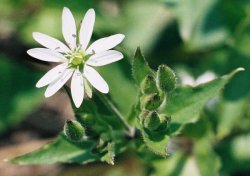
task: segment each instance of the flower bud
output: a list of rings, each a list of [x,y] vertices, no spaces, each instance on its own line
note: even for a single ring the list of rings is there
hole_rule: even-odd
[[[141,97],[141,108],[144,109],[144,108],[150,110],[155,110],[162,104],[163,100],[163,99],[159,94],[155,93],[152,94],[146,95],[145,95]]]
[[[85,134],[85,130],[84,128],[79,122],[75,121],[67,120],[64,126],[64,132],[66,136],[70,139],[74,141],[78,141],[82,139]]]
[[[161,65],[158,67],[157,74],[157,84],[160,89],[165,92],[169,92],[173,91],[176,87],[177,82],[176,80],[176,76],[173,70],[169,67],[165,65]]]
[[[151,110],[150,114],[149,112],[145,118],[144,116],[143,122],[143,126],[148,129],[153,131],[156,130],[157,130],[161,123],[160,120],[160,118],[157,112],[155,111],[152,112]]]
[[[160,117],[161,125],[160,127],[161,129],[165,129],[169,127],[171,121],[171,117],[164,114],[160,114],[159,117]]]
[[[143,122],[143,121],[148,115],[151,111],[145,109],[142,111],[141,112],[139,116],[140,122],[142,126]]]
[[[143,80],[141,84],[141,90],[143,94],[147,94],[158,93],[158,88],[157,90],[156,82],[155,78],[151,75],[147,75]]]

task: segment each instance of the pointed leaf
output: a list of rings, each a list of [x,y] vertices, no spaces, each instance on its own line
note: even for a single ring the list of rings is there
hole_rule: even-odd
[[[142,53],[140,48],[138,47],[136,51],[135,55],[133,59],[132,66],[132,73],[135,80],[138,85],[140,85],[140,84],[147,75],[152,74],[153,74],[153,72],[149,66],[148,65]]]
[[[168,101],[162,109],[162,113],[164,113],[167,115],[172,117],[171,127],[172,131],[178,133],[182,126],[188,123],[194,122],[198,120],[199,114],[208,100],[214,96],[222,89],[223,89],[230,79],[238,72],[243,70],[245,69],[239,68],[229,74],[219,78],[207,83],[199,85],[196,87],[180,87],[175,90],[169,97]]]
[[[60,135],[56,140],[52,142],[33,152],[17,157],[8,161],[12,162],[10,163],[21,164],[43,164],[64,163],[79,163],[84,164],[95,161],[99,160],[98,156],[91,153],[91,149],[92,149],[95,143],[93,141],[73,142],[69,141],[64,135]]]
[[[143,139],[146,145],[150,150],[156,154],[163,156],[167,156],[168,155],[167,150],[167,146],[170,139],[170,136],[161,132],[150,132],[154,134],[150,134],[144,130],[142,131]],[[153,136],[150,136],[151,135]]]

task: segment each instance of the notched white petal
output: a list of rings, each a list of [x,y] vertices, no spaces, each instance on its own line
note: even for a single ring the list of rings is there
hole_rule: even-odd
[[[66,62],[67,60],[63,55],[57,52],[50,49],[44,48],[34,48],[27,51],[27,53],[31,56],[38,59],[43,61],[54,62]]]
[[[45,47],[50,49],[53,50],[60,52],[66,53],[70,52],[70,50],[65,44],[58,40],[52,37],[45,34],[44,34],[37,32],[33,32],[33,38],[39,43]]]
[[[109,87],[105,80],[104,80],[96,70],[91,67],[87,65],[85,65],[84,68],[84,75],[85,75],[87,79],[93,87],[94,87],[99,91],[103,93],[108,93],[109,91]]]
[[[71,84],[71,92],[72,98],[76,107],[79,108],[83,101],[84,97],[84,87],[83,76],[79,70],[76,70],[73,75],[72,77]]]
[[[72,50],[74,50],[76,46],[76,25],[75,20],[71,12],[68,8],[64,7],[62,15],[62,32],[65,40],[68,45],[71,49]]]
[[[45,97],[49,97],[55,94],[65,83],[69,80],[73,73],[73,70],[71,69],[66,69],[64,73],[63,73],[61,77],[60,77],[56,80],[54,82],[50,83],[45,92]]]
[[[117,61],[122,59],[123,58],[123,54],[117,51],[113,50],[109,50],[107,51],[103,51],[103,52],[92,55],[86,63],[89,65],[94,66],[101,66],[109,64]]]
[[[63,64],[61,64],[55,67],[50,70],[37,82],[36,87],[38,88],[43,87],[49,84],[57,79],[63,74],[67,67],[67,64],[65,63]]]
[[[87,47],[91,38],[93,31],[95,20],[95,13],[94,9],[89,9],[85,15],[82,21],[81,27],[80,30],[79,37],[81,48],[82,50],[86,50]]]
[[[108,50],[113,48],[122,42],[125,37],[123,34],[117,34],[104,38],[100,39],[91,44],[89,48],[86,51],[86,53],[90,54],[97,53]]]

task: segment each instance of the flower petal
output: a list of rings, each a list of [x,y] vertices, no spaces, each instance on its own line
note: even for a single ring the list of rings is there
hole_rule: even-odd
[[[115,62],[123,58],[123,54],[117,51],[113,50],[107,50],[109,51],[104,51],[100,53],[95,54],[88,59],[86,63],[91,66],[101,66],[109,64],[113,62]]]
[[[97,53],[111,49],[118,45],[118,44],[122,42],[125,37],[123,34],[118,34],[114,35],[104,38],[98,40],[91,44],[89,48],[86,51],[87,54],[90,54]]]
[[[82,50],[86,50],[87,47],[91,38],[93,31],[95,20],[95,13],[94,9],[89,9],[85,15],[82,22],[79,35],[80,45],[81,43],[81,48]]]
[[[63,64],[61,64],[48,71],[37,83],[36,86],[38,88],[45,86],[49,84],[57,79],[63,74],[67,67],[67,64],[65,63]]]
[[[90,82],[92,86],[96,88],[97,90],[103,93],[107,93],[109,92],[109,88],[107,83],[106,82],[100,75],[96,70],[91,67],[87,65],[85,65],[84,68],[84,74],[89,82]]]
[[[43,61],[54,62],[66,62],[67,60],[63,55],[55,51],[45,48],[34,48],[27,51],[27,53],[31,56],[38,59]]]
[[[71,12],[68,8],[64,7],[62,15],[62,32],[65,40],[68,45],[71,49],[72,50],[74,50],[76,46],[76,25],[75,20]]]
[[[214,72],[210,71],[206,71],[205,73],[198,77],[196,81],[195,80],[196,84],[197,85],[202,84],[210,81],[216,78],[216,74]]]
[[[37,32],[33,32],[33,38],[39,43],[45,47],[50,49],[53,50],[60,52],[66,53],[70,52],[70,50],[65,44],[58,40],[45,34],[44,34]]]
[[[58,79],[51,83],[50,83],[45,92],[45,97],[49,97],[53,95],[68,81],[73,73],[73,69],[66,69],[62,75],[62,76],[58,78]]]
[[[72,77],[71,84],[71,90],[72,98],[76,107],[79,108],[82,103],[84,96],[84,87],[83,76],[79,70],[76,70],[73,75]]]

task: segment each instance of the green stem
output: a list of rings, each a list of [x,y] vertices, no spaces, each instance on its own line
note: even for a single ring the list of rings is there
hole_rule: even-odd
[[[108,109],[109,110],[113,113],[115,114],[115,115],[126,129],[129,131],[127,132],[130,137],[134,136],[134,129],[131,127],[130,126],[127,122],[124,117],[120,112],[115,106],[110,99],[108,99],[105,95],[101,94],[100,93],[96,91],[95,94],[96,92],[96,94],[102,102]],[[70,88],[66,86],[64,86],[65,89],[70,99],[72,107],[76,116],[77,112],[77,108],[75,108],[74,103],[71,96],[70,92]]]
[[[96,92],[96,94],[102,102],[110,111],[116,115],[116,116],[128,131],[128,135],[132,137],[134,135],[134,131],[132,127],[128,124],[124,117],[120,112],[109,98],[103,94],[101,94],[98,92]]]

